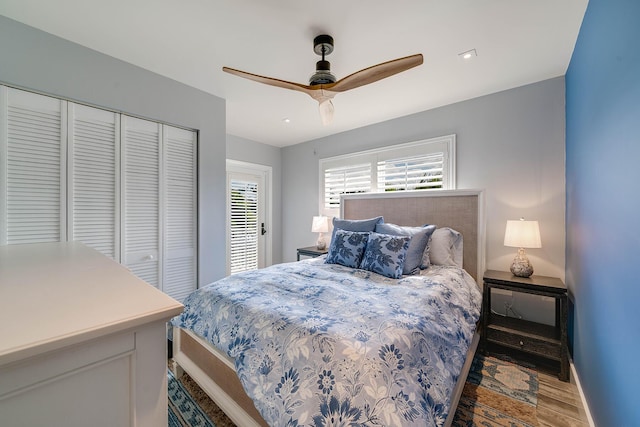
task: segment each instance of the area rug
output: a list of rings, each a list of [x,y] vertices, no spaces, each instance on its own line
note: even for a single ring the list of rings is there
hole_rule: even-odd
[[[538,379],[536,371],[495,357],[484,356],[478,353],[474,358],[452,425],[458,427],[539,427],[536,414],[538,387]],[[199,426],[230,427],[234,425],[186,373],[179,382],[169,371],[169,427]],[[172,411],[180,421],[172,422]]]
[[[536,371],[527,368],[504,360],[477,354],[472,364],[453,422],[453,426],[458,427],[484,426],[489,427],[534,427],[539,426],[536,415],[538,387],[538,379]]]
[[[172,372],[168,369],[168,427],[217,427],[209,418],[180,381],[175,378]]]

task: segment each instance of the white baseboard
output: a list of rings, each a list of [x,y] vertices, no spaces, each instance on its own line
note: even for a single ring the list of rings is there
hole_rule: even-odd
[[[588,423],[590,427],[596,427],[594,422],[585,396],[579,378],[578,374],[572,359],[570,357],[570,366],[573,378],[577,387],[586,415]]]

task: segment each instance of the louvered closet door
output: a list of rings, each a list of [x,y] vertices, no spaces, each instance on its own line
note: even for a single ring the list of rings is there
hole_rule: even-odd
[[[66,142],[66,101],[0,86],[0,244],[9,244],[55,242],[66,239],[66,164],[65,160]]]
[[[112,112],[70,103],[68,113],[69,120],[68,193],[68,227],[69,240],[80,241],[117,261],[120,253],[119,240],[120,233],[119,194],[120,178],[119,174],[120,164],[120,129],[120,115]]]
[[[122,192],[122,263],[140,278],[162,290],[160,248],[161,212],[160,190],[161,166],[160,158],[162,135],[161,124],[122,115],[121,122]]]
[[[196,184],[196,160],[197,136],[196,132],[163,125],[164,177],[164,258],[163,291],[177,300],[181,301],[197,287],[196,270],[197,233],[196,212],[197,189]]]

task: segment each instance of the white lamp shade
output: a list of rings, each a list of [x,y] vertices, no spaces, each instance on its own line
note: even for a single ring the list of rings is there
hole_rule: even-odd
[[[328,217],[324,216],[315,216],[313,217],[312,226],[312,232],[327,232],[329,231],[328,222]]]
[[[541,240],[538,221],[526,221],[522,219],[520,220],[508,220],[507,222],[504,240],[504,246],[523,248],[541,248]]]

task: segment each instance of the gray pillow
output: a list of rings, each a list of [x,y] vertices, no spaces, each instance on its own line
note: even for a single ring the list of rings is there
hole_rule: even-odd
[[[463,237],[459,232],[448,227],[443,227],[435,230],[431,237],[428,250],[430,262],[435,265],[454,266],[462,267],[463,261]]]
[[[333,240],[337,229],[340,229],[348,231],[367,232],[373,232],[377,224],[383,223],[384,221],[382,215],[377,217],[368,219],[360,220],[355,220],[341,219],[334,217],[332,221],[333,225],[332,237],[330,238]]]
[[[418,274],[423,264],[423,259],[425,251],[428,245],[429,240],[436,229],[436,225],[427,225],[420,227],[401,226],[388,223],[376,224],[375,232],[385,234],[405,236],[410,236],[411,240],[406,254],[406,258],[404,263],[403,270],[403,275]]]

